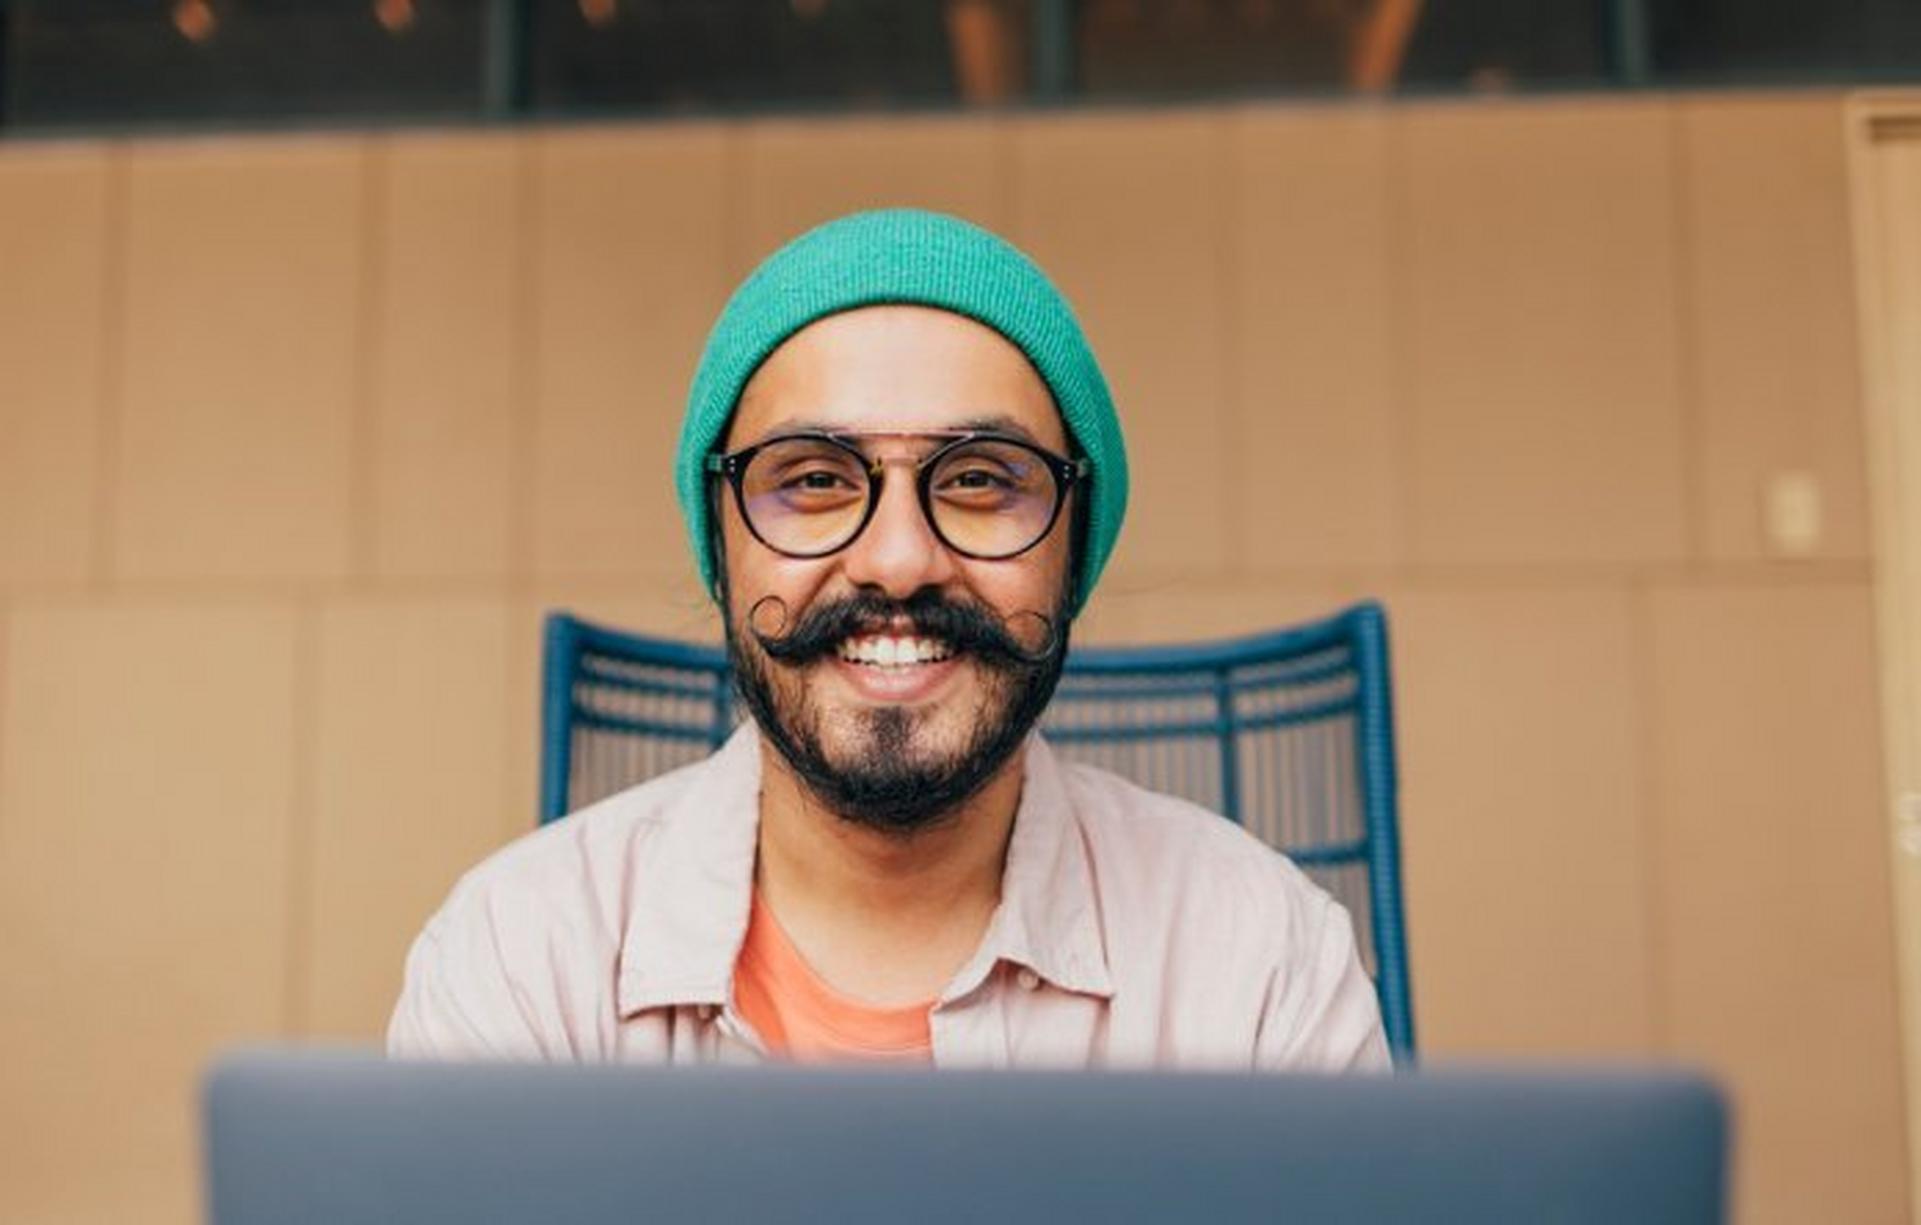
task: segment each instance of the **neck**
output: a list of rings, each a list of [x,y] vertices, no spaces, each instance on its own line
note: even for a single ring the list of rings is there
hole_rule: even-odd
[[[1002,870],[1020,793],[1025,749],[1018,750],[985,786],[958,809],[930,827],[904,834],[877,830],[848,820],[827,809],[790,770],[775,748],[764,739],[756,887],[818,973],[840,989],[876,1001],[931,997],[973,954],[999,901]]]

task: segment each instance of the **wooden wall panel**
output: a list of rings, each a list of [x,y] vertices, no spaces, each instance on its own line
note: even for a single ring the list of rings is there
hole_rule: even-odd
[[[676,576],[686,565],[679,542],[670,468],[686,398],[707,331],[732,288],[724,276],[731,193],[724,129],[712,124],[553,132],[535,136],[535,339],[532,534],[535,570],[544,575]]]
[[[1233,402],[1240,416],[1232,473],[1251,530],[1245,533],[1245,565],[1257,572],[1305,565],[1348,567],[1389,564],[1401,558],[1399,436],[1395,402],[1398,356],[1394,350],[1389,124],[1382,111],[1247,108],[1233,116],[1231,309],[1234,313]]]
[[[1341,582],[1312,576],[1298,581],[1229,579],[1212,582],[1175,582],[1146,584],[1097,596],[1075,626],[1075,641],[1133,643],[1182,642],[1234,636],[1276,629],[1328,615],[1376,589],[1364,580]]]
[[[1415,559],[1424,564],[1678,561],[1686,552],[1683,419],[1670,113],[1662,101],[1588,102],[1511,107],[1436,106],[1405,112],[1406,183],[1401,224],[1406,227],[1412,460],[1409,503]]]
[[[501,577],[510,571],[516,496],[515,430],[524,373],[521,196],[523,160],[517,137],[439,135],[396,138],[377,147],[377,212],[372,231],[377,269],[370,349],[372,413],[372,567],[383,577]]]
[[[123,414],[117,450],[114,538],[118,575],[135,579],[327,578],[343,575],[350,565],[349,498],[364,272],[364,158],[359,143],[340,139],[151,143],[131,150],[126,225],[125,351],[118,394]]]
[[[743,157],[737,190],[742,194],[744,240],[733,253],[732,279],[743,278],[760,259],[808,228],[846,212],[866,208],[910,206],[951,213],[998,231],[1005,222],[1005,176],[999,125],[973,117],[945,116],[766,121],[747,126],[741,134]]]
[[[1738,1101],[1740,1218],[1751,1225],[1812,1221],[1895,1222],[1906,1214],[1905,1147],[1891,941],[1890,869],[1882,816],[1870,595],[1864,583],[1829,587],[1675,588],[1657,591],[1652,602],[1655,737],[1658,759],[1659,966],[1668,1047],[1674,1055],[1705,1062],[1728,1078]]]
[[[109,156],[99,145],[25,146],[0,149],[0,266],[7,288],[0,296],[0,585],[80,581],[90,573],[93,557],[102,387],[109,315],[107,299]]]
[[[1776,475],[1803,473],[1817,481],[1823,530],[1808,556],[1865,559],[1868,549],[1862,429],[1840,97],[1832,94],[1691,100],[1679,108],[1686,174],[1689,333],[1702,422],[1700,487],[1708,555],[1718,560],[1755,560],[1781,554],[1765,532],[1768,484]]]
[[[1390,595],[1402,772],[1402,824],[1416,1020],[1423,1049],[1437,1055],[1633,1055],[1648,1052],[1652,1039],[1650,865],[1631,611],[1626,591],[1597,588],[1400,591]]]
[[[195,1081],[206,1059],[222,1044],[277,1035],[285,1022],[291,824],[295,774],[296,630],[291,610],[257,604],[93,606],[21,602],[9,617],[0,757],[0,919],[8,965],[0,995],[0,1175],[0,1217],[10,1221],[198,1221]]]
[[[1223,330],[1227,327],[1225,213],[1226,126],[1219,114],[1141,112],[1030,118],[1015,122],[1012,238],[1031,253],[1068,297],[1084,326],[1110,384],[1125,430],[1134,483],[1128,521],[1106,583],[1124,587],[1138,571],[1209,571],[1229,565],[1236,508],[1227,474],[1233,451]]]
[[[310,879],[306,894],[303,1033],[379,1041],[399,990],[404,955],[415,935],[457,878],[507,837],[509,617],[504,597],[343,601],[328,606],[319,617]]]

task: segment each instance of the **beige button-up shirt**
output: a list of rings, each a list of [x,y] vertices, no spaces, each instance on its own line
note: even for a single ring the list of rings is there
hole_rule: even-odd
[[[1000,901],[976,953],[941,993],[930,1017],[934,1064],[943,1067],[1385,1068],[1389,1061],[1374,990],[1359,961],[1347,912],[1280,855],[1220,816],[1087,766],[1061,762],[1037,734],[1027,742],[1023,788],[1007,852]],[[733,1005],[732,976],[749,917],[757,839],[760,742],[750,722],[710,758],[616,795],[512,843],[466,874],[414,943],[387,1038],[390,1054],[407,1057],[489,1057],[689,1063],[761,1060],[764,1051]]]

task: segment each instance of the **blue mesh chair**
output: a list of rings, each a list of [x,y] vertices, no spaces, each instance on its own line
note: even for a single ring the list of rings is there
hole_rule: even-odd
[[[1414,1042],[1399,875],[1395,755],[1384,613],[1371,601],[1311,624],[1231,641],[1146,648],[1088,647],[1073,651],[1042,727],[1061,757],[1098,764],[1156,790],[1183,796],[1225,815],[1287,854],[1349,908],[1364,957],[1379,992],[1387,1034],[1398,1063],[1412,1059]],[[546,622],[540,820],[545,821],[714,751],[740,718],[723,649],[628,635],[556,612]]]

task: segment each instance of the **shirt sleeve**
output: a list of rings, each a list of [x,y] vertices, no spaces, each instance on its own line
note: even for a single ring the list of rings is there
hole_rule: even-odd
[[[438,916],[419,934],[407,958],[403,988],[388,1027],[386,1044],[389,1057],[424,1059],[544,1059],[552,1057],[525,993],[515,986],[499,954],[498,943],[488,936],[486,912],[469,909],[454,922],[445,914]]]
[[[1306,942],[1290,962],[1270,996],[1257,1039],[1254,1064],[1258,1069],[1332,1072],[1389,1070],[1391,1063],[1376,991],[1360,960],[1349,915],[1332,897],[1320,896],[1318,936]]]

